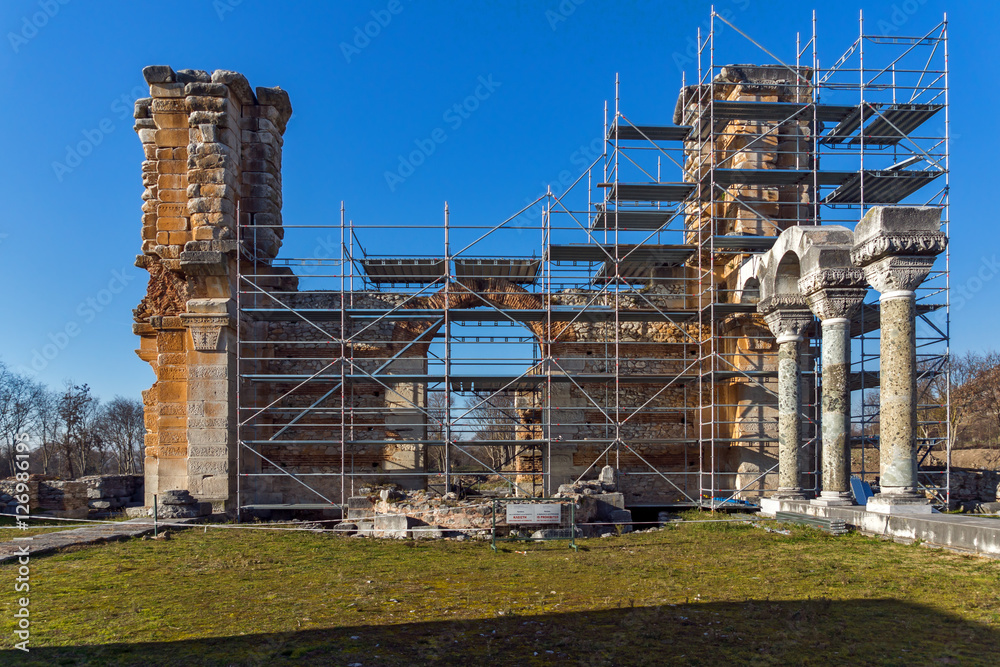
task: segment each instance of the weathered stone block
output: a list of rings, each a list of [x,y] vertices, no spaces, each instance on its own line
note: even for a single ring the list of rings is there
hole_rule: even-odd
[[[188,470],[191,475],[227,475],[229,468],[227,460],[220,460],[213,458],[188,458]]]
[[[161,84],[172,83],[176,81],[176,75],[171,67],[162,65],[147,66],[143,68],[142,73],[144,78],[148,84]]]
[[[189,142],[189,129],[178,129],[166,129],[156,130],[155,139],[158,146],[186,146]]]

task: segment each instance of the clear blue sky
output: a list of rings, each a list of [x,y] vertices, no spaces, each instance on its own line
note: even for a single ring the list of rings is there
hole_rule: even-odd
[[[3,151],[0,155],[3,214],[0,218],[0,359],[15,368],[27,367],[46,344],[64,344],[37,376],[54,387],[68,379],[89,383],[101,397],[136,395],[153,381],[152,372],[134,354],[131,310],[144,294],[146,274],[132,265],[140,244],[141,146],[132,129],[131,102],[145,91],[140,69],[149,63],[210,70],[222,68],[243,72],[253,86],[280,86],[289,92],[295,112],[284,139],[284,214],[286,223],[335,223],[340,200],[346,200],[351,218],[370,224],[439,221],[445,199],[456,217],[487,222],[501,221],[573,165],[573,153],[601,134],[604,101],[613,96],[615,72],[621,73],[625,111],[643,122],[669,122],[681,79],[678,63],[697,29],[708,21],[708,2],[504,1],[484,3],[401,0],[401,8],[369,43],[344,53],[375,12],[385,18],[390,1],[284,2],[209,0],[146,3],[73,0],[4,0],[0,2]],[[1000,12],[994,3],[865,2],[866,21],[899,24],[898,34],[924,33],[949,12],[951,44],[952,198],[953,284],[978,288],[968,304],[954,311],[953,345],[956,350],[992,348],[1000,324],[995,293],[996,212],[987,199],[995,189],[993,146],[1000,87],[992,83]],[[807,3],[722,0],[715,5],[745,30],[790,58],[796,31],[809,32],[811,8]],[[384,175],[415,142],[443,125],[443,112],[476,90],[480,76],[499,84],[476,112],[462,122],[411,177],[390,192]],[[823,3],[818,7],[820,48],[826,60],[837,56],[857,37],[858,2]],[[87,139],[95,147],[68,171],[55,172],[53,162],[66,163],[66,147]],[[760,54],[742,46],[727,53],[735,62],[762,61]]]

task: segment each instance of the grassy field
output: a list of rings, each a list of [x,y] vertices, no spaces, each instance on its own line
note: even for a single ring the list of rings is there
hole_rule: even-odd
[[[380,541],[307,533],[196,529],[174,533],[171,540],[140,539],[31,559],[31,653],[12,651],[15,565],[0,566],[6,594],[0,597],[0,664],[37,665],[525,665],[560,664],[583,665],[744,664],[767,665],[995,665],[1000,645],[1000,562],[891,543],[855,535],[835,537],[797,526],[788,536],[734,523],[691,523],[652,533],[582,541],[579,554],[560,542],[524,546],[510,543],[494,555],[487,543]]]

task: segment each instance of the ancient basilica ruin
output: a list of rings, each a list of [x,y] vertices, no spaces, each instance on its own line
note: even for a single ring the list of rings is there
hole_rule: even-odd
[[[943,28],[914,39],[861,36],[841,57],[820,67],[815,34],[796,46],[794,61],[780,62],[756,49],[763,65],[716,63],[715,30],[702,34],[696,81],[681,87],[672,119],[631,119],[618,95],[605,111],[604,147],[578,179],[540,196],[505,220],[459,220],[444,210],[382,228],[350,220],[343,206],[338,221],[282,219],[282,145],[293,107],[284,89],[252,87],[238,72],[145,68],[150,95],[135,104],[136,129],[143,147],[142,248],[135,263],[149,272],[148,294],[134,313],[139,357],[154,369],[156,382],[146,393],[146,505],[154,494],[181,489],[229,514],[338,510],[361,488],[383,483],[444,494],[473,479],[519,496],[547,496],[610,465],[627,507],[698,506],[809,500],[816,506],[851,505],[849,476],[861,474],[882,487],[867,507],[882,512],[921,512],[948,500],[948,469],[922,465],[927,451],[949,447],[948,423],[921,390],[943,367],[947,345],[948,170],[946,37]]]

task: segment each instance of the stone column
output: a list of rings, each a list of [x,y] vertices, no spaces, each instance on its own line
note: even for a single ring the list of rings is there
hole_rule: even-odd
[[[946,236],[940,230],[940,209],[929,207],[873,207],[856,227],[852,260],[862,268],[869,283],[881,293],[880,302],[881,345],[880,352],[880,492],[868,504],[868,510],[889,513],[931,512],[926,497],[918,491],[916,452],[917,399],[916,394],[915,290],[928,274],[936,257],[946,247]]]
[[[776,338],[778,345],[778,434],[779,488],[775,498],[794,500],[806,498],[800,483],[801,413],[799,345],[804,341],[804,332],[811,323],[813,318],[803,299],[797,295],[781,295],[764,298],[758,304],[758,310]]]
[[[850,392],[849,377],[851,358],[851,319],[860,307],[867,291],[862,270],[855,268],[838,267],[816,271],[800,279],[799,285],[813,313],[822,321],[822,407],[821,495],[812,503],[825,506],[853,504],[850,488]]]

